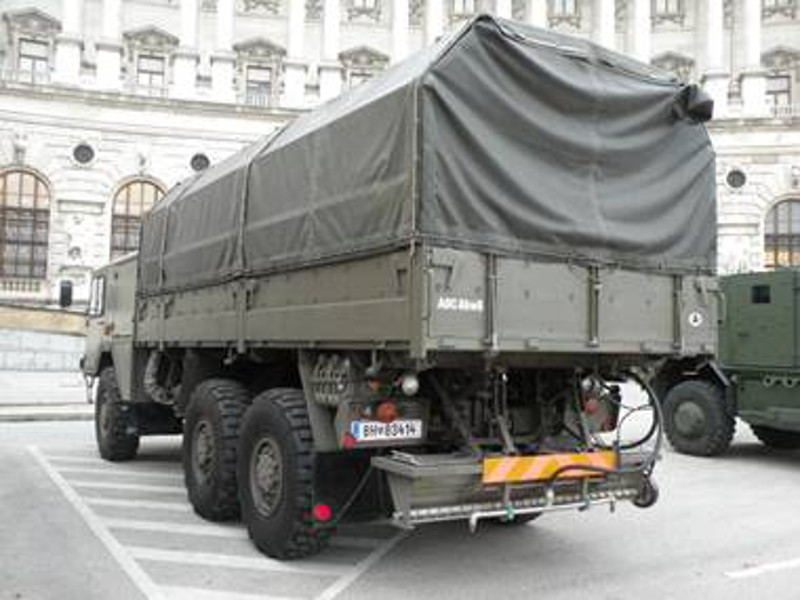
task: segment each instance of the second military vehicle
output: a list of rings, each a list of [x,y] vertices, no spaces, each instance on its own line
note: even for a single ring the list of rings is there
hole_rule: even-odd
[[[651,392],[646,406],[630,407],[620,395],[620,382],[641,382],[674,360],[685,369],[702,369],[714,350],[715,166],[705,121],[712,106],[695,87],[680,85],[669,75],[581,40],[480,15],[460,31],[174,189],[144,220],[139,254],[99,269],[85,373],[99,377],[96,430],[101,456],[113,461],[134,458],[141,435],[182,431],[185,484],[195,512],[214,521],[242,517],[256,546],[272,557],[299,558],[318,552],[344,519],[388,517],[402,527],[447,520],[525,522],[545,512],[629,501],[646,508],[658,497],[651,481],[661,435],[658,405]],[[620,433],[631,408],[651,410],[652,422],[637,439]]]
[[[693,378],[678,384],[667,394],[664,407],[667,434],[672,445],[681,452],[707,456],[720,454],[728,448],[733,436],[737,416],[749,424],[756,437],[767,446],[779,449],[800,449],[800,298],[800,272],[793,270],[778,271],[733,275],[722,278],[720,284],[723,301],[719,327],[719,376],[712,378]]]

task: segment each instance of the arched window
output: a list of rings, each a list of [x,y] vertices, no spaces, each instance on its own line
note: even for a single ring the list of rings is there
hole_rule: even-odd
[[[768,212],[765,222],[765,268],[770,269],[782,267],[800,266],[800,199],[792,199],[779,202]]]
[[[45,181],[32,172],[20,169],[13,169],[0,173],[0,276],[10,278],[46,279],[50,207],[50,192]]]
[[[114,197],[112,218],[111,257],[113,259],[138,249],[139,241],[139,232],[142,216],[150,210],[164,195],[163,189],[151,180],[143,179],[137,179],[129,182],[120,188]]]

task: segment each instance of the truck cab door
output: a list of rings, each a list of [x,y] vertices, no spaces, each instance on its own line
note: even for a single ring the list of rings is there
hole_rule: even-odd
[[[795,351],[795,272],[787,270],[770,273],[731,277],[722,281],[726,307],[725,318],[720,329],[720,359],[724,365],[733,367],[790,368],[794,365]]]
[[[104,275],[94,276],[92,281],[87,319],[87,329],[85,351],[82,363],[83,372],[87,375],[97,375],[104,346],[105,327],[106,323],[105,308],[105,289],[106,279]]]

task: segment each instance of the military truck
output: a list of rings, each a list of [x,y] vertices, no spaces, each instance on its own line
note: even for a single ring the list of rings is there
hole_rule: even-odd
[[[690,378],[674,387],[666,396],[664,408],[667,434],[672,445],[681,452],[706,456],[718,455],[727,450],[733,438],[737,416],[749,425],[757,438],[768,447],[787,450],[800,448],[800,386],[800,352],[798,291],[800,287],[800,272],[788,270],[731,275],[721,279],[723,309],[720,314],[718,355],[719,377],[703,379]]]
[[[109,460],[132,460],[143,434],[183,433],[183,461],[188,498],[198,514],[213,521],[241,517],[258,549],[283,560],[320,552],[338,524],[347,520],[389,518],[401,527],[453,520],[523,523],[545,512],[628,502],[647,508],[658,498],[652,478],[661,438],[660,412],[647,380],[670,360],[695,369],[713,354],[716,308],[712,274],[715,243],[714,156],[704,125],[712,106],[695,87],[678,84],[670,75],[581,40],[481,15],[454,34],[174,189],[143,220],[139,252],[95,273],[92,328],[83,371],[98,378],[96,431],[100,455]],[[633,380],[649,391],[645,405],[631,408],[622,397],[620,383]],[[631,409],[651,412],[652,424],[635,436],[621,432]]]

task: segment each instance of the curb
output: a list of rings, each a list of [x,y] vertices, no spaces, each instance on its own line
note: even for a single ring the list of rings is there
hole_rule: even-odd
[[[41,406],[32,405],[10,406],[0,406],[0,423],[7,422],[61,421],[89,421],[94,419],[94,406],[86,405]]]

